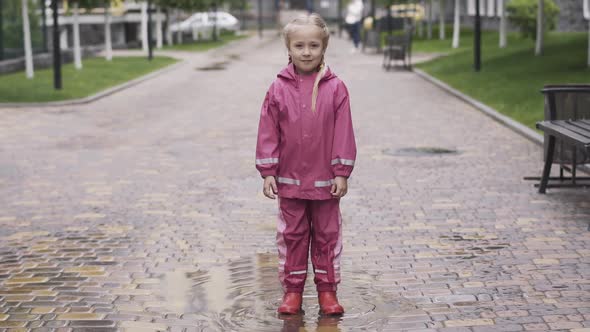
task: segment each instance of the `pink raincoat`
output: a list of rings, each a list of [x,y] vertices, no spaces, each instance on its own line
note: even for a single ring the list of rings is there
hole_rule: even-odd
[[[279,73],[267,92],[261,111],[256,152],[256,166],[262,176],[273,176],[277,177],[278,193],[279,197],[315,200],[324,200],[333,198],[330,192],[335,176],[349,177],[353,169],[356,156],[356,147],[350,111],[349,95],[345,84],[328,68],[319,83],[315,114],[311,109],[313,83],[317,74],[306,76],[296,74],[293,64],[290,64]]]

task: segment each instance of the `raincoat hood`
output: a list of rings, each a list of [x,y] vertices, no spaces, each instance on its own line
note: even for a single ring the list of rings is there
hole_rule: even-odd
[[[299,75],[296,71],[295,67],[293,63],[290,63],[290,64],[281,70],[277,75],[277,77],[288,80],[291,80],[296,82],[299,76]],[[336,74],[331,71],[330,67],[326,65],[326,71],[324,76],[320,81],[320,82],[329,80],[335,78],[337,78]]]

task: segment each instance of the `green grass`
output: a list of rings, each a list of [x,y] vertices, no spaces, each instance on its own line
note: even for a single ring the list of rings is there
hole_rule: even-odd
[[[545,41],[543,56],[534,56],[534,42],[529,39],[523,39],[517,34],[510,34],[507,47],[503,49],[498,48],[498,32],[484,31],[482,37],[482,69],[477,74],[473,69],[473,34],[470,30],[462,32],[459,49],[451,49],[451,34],[449,30],[446,41],[434,40],[416,40],[413,46],[413,52],[426,52],[449,53],[446,56],[415,66],[464,93],[492,107],[502,113],[533,129],[536,121],[543,120],[544,99],[539,91],[545,84],[590,83],[590,70],[587,66],[587,33],[549,33]],[[438,37],[438,31],[432,35]]]
[[[221,35],[219,41],[200,41],[182,44],[178,44],[170,46],[164,46],[163,49],[166,50],[186,51],[199,52],[206,51],[210,49],[218,47],[226,44],[230,42],[248,37],[248,35],[222,34]]]
[[[38,102],[57,101],[87,97],[106,89],[123,83],[141,76],[176,62],[178,60],[168,57],[154,57],[151,62],[144,57],[115,57],[111,62],[107,61],[103,58],[92,58],[83,60],[83,69],[77,71],[72,64],[62,66],[62,75],[63,89],[58,91],[53,89],[53,70],[49,68],[35,71],[35,78],[27,79],[23,71],[0,76],[0,102]]]

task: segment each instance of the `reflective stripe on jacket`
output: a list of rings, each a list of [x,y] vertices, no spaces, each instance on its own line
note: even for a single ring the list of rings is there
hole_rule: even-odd
[[[311,102],[313,83],[317,74],[307,76],[299,75],[295,72],[294,66],[290,64],[279,73],[267,92],[262,107],[258,131],[256,154],[256,167],[262,176],[276,176],[280,197],[321,200],[333,198],[329,192],[335,176],[349,177],[353,169],[356,157],[356,147],[351,117],[349,95],[345,85],[328,67],[324,77],[320,80],[315,113],[311,109]]]

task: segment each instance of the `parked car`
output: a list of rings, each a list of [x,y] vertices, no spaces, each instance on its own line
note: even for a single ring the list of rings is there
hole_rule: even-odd
[[[239,30],[239,20],[232,15],[226,12],[219,11],[217,12],[198,12],[193,14],[188,18],[178,23],[172,24],[170,28],[172,32],[182,31],[184,33],[191,33],[196,30],[200,31],[204,30],[211,29],[217,20],[217,29],[222,30],[235,31]]]

